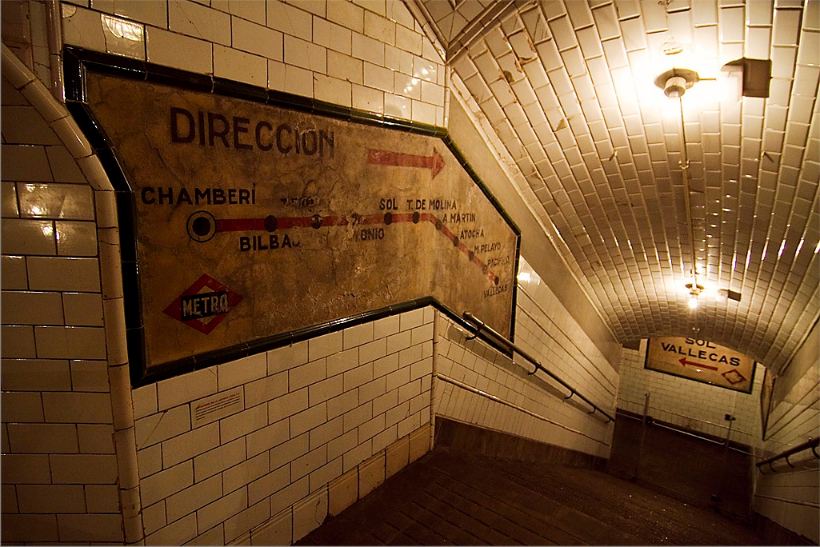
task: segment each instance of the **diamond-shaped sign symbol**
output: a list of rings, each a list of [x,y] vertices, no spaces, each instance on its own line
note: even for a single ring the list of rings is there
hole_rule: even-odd
[[[206,274],[204,274],[164,309],[164,313],[207,335],[215,329],[224,319],[227,313],[232,309],[242,300],[242,296],[232,291],[220,282]]]
[[[746,380],[746,379],[741,373],[733,369],[722,373],[722,376],[732,385],[740,383]]]

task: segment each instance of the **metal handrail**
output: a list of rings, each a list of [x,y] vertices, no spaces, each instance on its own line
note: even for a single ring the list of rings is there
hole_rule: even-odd
[[[790,468],[795,466],[789,461],[789,456],[805,450],[811,449],[812,452],[815,458],[820,458],[820,456],[817,451],[818,446],[820,446],[820,438],[811,438],[800,444],[786,450],[776,455],[760,461],[756,465],[761,472],[763,472],[762,466],[768,465],[770,470],[774,472],[773,463],[778,460],[784,459]]]
[[[721,446],[727,446],[729,450],[747,455],[752,455],[752,452],[732,446],[728,438],[722,441],[708,436],[704,433],[697,432],[683,428],[674,424],[664,423],[647,414],[643,417],[634,416],[619,408],[616,413],[625,418],[637,421],[647,420],[647,424],[653,426],[677,432],[681,434],[699,439],[709,443]]]
[[[610,443],[605,442],[595,438],[579,430],[569,427],[523,407],[509,402],[494,395],[449,377],[440,373],[436,373],[436,378],[440,380],[476,394],[493,401],[546,422],[570,432],[574,433],[606,446],[610,446]]]
[[[482,321],[477,318],[470,312],[464,312],[463,316],[469,327],[474,332],[474,336],[480,336],[484,339],[483,333],[487,333],[510,350],[520,355],[536,367],[529,375],[533,375],[540,370],[565,388],[570,391],[569,395],[565,396],[563,400],[568,400],[575,395],[593,408],[591,414],[598,412],[607,418],[607,423],[611,421],[615,421],[614,417],[609,414],[596,404],[580,393],[573,387],[554,373],[548,370],[536,359]]]

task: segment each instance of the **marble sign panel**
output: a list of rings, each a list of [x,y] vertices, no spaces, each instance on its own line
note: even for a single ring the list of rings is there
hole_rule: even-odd
[[[471,311],[501,333],[511,333],[517,234],[441,139],[223,96],[90,72],[87,77],[87,99],[91,112],[110,141],[134,196],[140,299],[146,368],[183,361],[199,354],[233,348],[295,330],[429,296],[456,313]]]

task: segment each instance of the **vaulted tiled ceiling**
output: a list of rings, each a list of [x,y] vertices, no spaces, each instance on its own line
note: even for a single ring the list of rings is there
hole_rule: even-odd
[[[820,72],[820,3],[780,0],[565,0],[543,1],[413,0],[415,10],[423,15],[446,53],[455,91],[461,91],[500,149],[526,183],[521,191],[616,337],[624,343],[657,334],[691,334],[743,350],[776,370],[783,368],[817,319],[820,299],[818,180],[820,176],[820,106],[817,101]],[[773,60],[769,98],[739,97],[730,93],[732,78],[719,78],[723,64],[742,58]],[[682,107],[654,85],[654,79],[668,67],[696,69],[701,79],[682,97]],[[689,310],[685,284],[692,281],[693,241],[698,283],[707,287],[696,310]],[[721,295],[720,288],[741,292],[740,303]],[[681,168],[688,165],[688,183]]]

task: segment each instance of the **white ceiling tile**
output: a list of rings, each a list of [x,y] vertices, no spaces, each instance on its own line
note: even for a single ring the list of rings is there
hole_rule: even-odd
[[[678,43],[686,47],[690,46],[692,42],[692,29],[691,12],[688,10],[669,13],[667,17],[670,37],[674,39]]]
[[[791,8],[798,9],[803,8],[804,0],[776,0],[775,4],[775,8]]]
[[[772,71],[772,77],[777,78],[790,79],[793,77],[795,68],[796,48],[788,46],[776,46],[771,49]]]
[[[774,15],[774,29],[773,44],[778,45],[787,45],[796,46],[798,42],[800,20],[801,18],[801,10],[777,9]]]
[[[776,131],[769,129],[764,130],[763,151],[768,152],[780,152],[783,146],[785,133],[781,131]]]
[[[557,69],[562,67],[562,59],[554,40],[548,40],[537,45],[536,48],[539,54],[539,57],[544,67],[547,71]]]
[[[548,20],[556,18],[562,16],[566,14],[566,9],[563,1],[559,0],[541,0],[541,5],[545,15]]]
[[[647,32],[651,33],[666,30],[667,28],[667,13],[664,4],[658,2],[653,0],[641,0],[640,6],[644,22]]]
[[[798,94],[800,95],[794,94],[791,99],[791,103],[789,113],[789,120],[809,120],[812,112],[812,107],[816,102],[814,97],[808,95]]]
[[[618,18],[622,20],[625,19],[639,16],[640,12],[638,2],[635,0],[615,0],[615,7],[618,14]]]
[[[780,131],[785,131],[786,125],[787,107],[775,104],[774,100],[770,98],[767,107],[766,127],[773,130]],[[789,101],[787,97],[785,101]]]
[[[530,40],[529,36],[524,30],[513,35],[509,36],[509,41],[517,57],[522,60],[534,59],[538,54]]]
[[[820,57],[817,53],[820,49],[820,32],[816,31],[808,32],[801,32],[798,62],[801,64],[811,66],[820,66]]]
[[[523,106],[530,105],[537,102],[537,98],[527,79],[522,79],[510,85],[519,103]]]
[[[646,48],[647,42],[641,18],[634,18],[620,21],[625,49],[628,51],[642,49]]]
[[[501,70],[490,52],[487,52],[473,59],[475,66],[478,68],[479,72],[486,82],[491,82],[501,77],[502,77]]]
[[[506,38],[506,37],[499,27],[495,27],[484,36],[484,41],[490,51],[495,57],[499,57],[511,51],[511,47]]]
[[[722,8],[720,11],[720,38],[722,42],[742,42],[744,37],[743,35],[744,25],[744,9],[741,7],[733,7],[731,8]]]
[[[524,25],[533,41],[536,43],[548,39],[551,35],[546,20],[542,14],[541,10],[537,7],[522,13],[521,16]]]
[[[628,66],[628,60],[623,43],[620,39],[612,39],[603,42],[604,51],[607,63],[610,69]]]
[[[579,47],[575,47],[570,49],[562,51],[561,54],[566,69],[570,77],[574,77],[582,75],[586,73],[586,63]]]
[[[804,29],[811,30],[820,30],[820,0],[809,0],[805,3],[804,24]]]
[[[604,55],[601,46],[601,41],[596,29],[593,25],[577,31],[577,38],[583,53],[584,58],[588,59]]]
[[[802,65],[797,68],[793,89],[793,93],[816,98],[819,84],[820,84],[820,67],[812,66],[804,66]],[[818,55],[820,58],[820,51]]]
[[[595,88],[589,75],[587,73],[583,75],[572,79],[573,86],[578,100],[579,100],[582,108],[583,109],[584,102],[589,101],[595,101],[596,97]]]
[[[546,111],[553,109],[561,109],[558,100],[551,85],[548,85],[534,90],[543,109]]]
[[[792,180],[796,182],[797,177],[797,173],[791,171],[787,171],[784,167],[791,167],[799,170],[800,165],[801,165],[805,148],[788,145],[784,146],[781,162],[781,176],[787,174],[793,175],[787,180]]]
[[[549,21],[549,24],[552,35],[556,45],[560,51],[570,48],[575,47],[577,44],[576,36],[568,16],[564,16]]]
[[[603,57],[599,57],[587,60],[587,66],[589,73],[594,85],[597,87],[603,85],[611,84],[609,73],[609,67],[606,61]]]
[[[534,62],[529,62],[522,65],[530,83],[533,88],[537,88],[547,84],[548,82],[547,76],[543,66],[540,61],[532,61]]]
[[[504,34],[508,36],[516,33],[523,30],[523,25],[521,21],[517,12],[511,14],[501,21],[501,28]]]
[[[787,124],[786,139],[786,143],[793,146],[798,146],[805,147],[807,143],[809,125],[804,123],[795,122],[791,122]]]
[[[747,4],[747,25],[771,25],[772,19],[772,11],[773,9],[771,0],[755,0]]]
[[[492,97],[492,92],[486,84],[481,75],[477,74],[463,81],[471,94],[477,103],[482,103]]]
[[[593,15],[598,33],[603,40],[620,37],[620,27],[618,21],[617,14],[613,5],[609,4],[593,10]]]
[[[549,71],[548,74],[553,90],[558,96],[570,93],[572,92],[572,85],[566,70],[562,69]]]
[[[771,31],[770,27],[748,27],[747,32],[745,46],[745,56],[750,58],[761,59],[765,59],[769,58]]]
[[[588,26],[593,25],[593,18],[589,7],[586,2],[577,2],[571,0],[565,3],[565,4],[573,26],[576,29],[580,29]]]
[[[700,26],[713,24],[717,24],[717,6],[715,0],[692,0],[692,19],[693,25]]]

